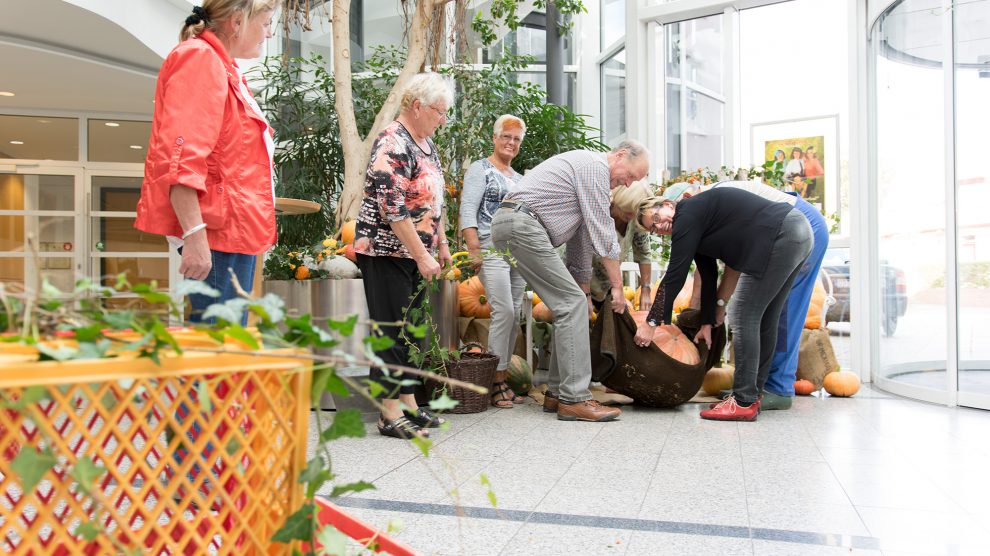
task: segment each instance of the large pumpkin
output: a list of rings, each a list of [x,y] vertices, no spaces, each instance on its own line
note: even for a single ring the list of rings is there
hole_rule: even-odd
[[[458,284],[459,311],[461,316],[487,319],[491,317],[491,307],[487,299],[483,285],[478,277],[474,276],[469,279]]]
[[[826,375],[823,382],[825,390],[833,396],[840,397],[851,397],[859,391],[861,384],[859,376],[852,372],[848,371],[836,371]]]
[[[534,306],[532,313],[534,320],[544,322],[553,322],[553,315],[550,309],[546,305],[545,303],[541,302]]]
[[[675,325],[661,325],[655,331],[653,342],[665,353],[676,360],[689,365],[695,365],[700,363],[700,356],[695,345]],[[649,311],[632,311],[631,315],[638,326],[648,317]]]
[[[822,312],[824,309],[824,304],[826,297],[826,292],[820,281],[816,280],[805,321],[804,328],[811,329],[818,329],[823,327]]]
[[[345,222],[341,228],[341,241],[346,244],[354,243],[353,242],[355,238],[356,224],[356,220],[350,220]]]
[[[723,367],[712,367],[706,374],[702,386],[705,393],[711,396],[717,396],[723,390],[731,390],[733,386],[734,374],[734,367],[725,364]]]

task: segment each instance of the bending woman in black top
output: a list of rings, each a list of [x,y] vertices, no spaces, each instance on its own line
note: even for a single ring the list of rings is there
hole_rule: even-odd
[[[702,195],[687,198],[676,204],[667,200],[642,203],[639,213],[640,224],[655,234],[671,235],[671,254],[668,266],[647,319],[638,329],[635,340],[639,346],[650,345],[657,325],[670,323],[674,299],[682,287],[693,259],[701,276],[702,285],[700,313],[703,324],[696,337],[711,345],[711,328],[715,321],[716,305],[726,305],[726,300],[716,300],[717,259],[741,273],[732,302],[728,307],[736,365],[732,396],[700,414],[705,419],[754,421],[759,410],[758,392],[767,379],[775,345],[779,316],[793,281],[813,246],[812,231],[806,218],[789,204],[772,202],[739,188],[715,188]]]

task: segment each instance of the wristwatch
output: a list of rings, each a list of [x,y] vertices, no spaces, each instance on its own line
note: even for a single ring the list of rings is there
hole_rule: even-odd
[[[727,305],[727,301],[723,299],[717,299],[716,304],[719,307],[723,307],[723,308]]]

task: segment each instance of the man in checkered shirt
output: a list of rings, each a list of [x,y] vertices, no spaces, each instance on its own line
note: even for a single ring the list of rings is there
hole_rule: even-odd
[[[610,421],[620,416],[620,409],[606,407],[593,400],[588,388],[591,380],[589,333],[591,263],[593,252],[602,257],[612,288],[612,311],[625,312],[620,269],[620,250],[610,209],[610,190],[644,179],[649,170],[649,153],[640,142],[626,140],[609,153],[573,151],[554,156],[531,170],[510,189],[492,222],[492,240],[498,250],[508,250],[517,262],[519,272],[552,312],[555,319],[548,388],[544,404],[544,412],[556,412],[559,420]],[[566,243],[566,265],[557,254],[555,248]]]

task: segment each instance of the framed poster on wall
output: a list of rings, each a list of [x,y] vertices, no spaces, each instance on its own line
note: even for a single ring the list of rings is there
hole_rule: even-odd
[[[752,164],[758,167],[768,161],[781,161],[784,171],[784,177],[788,190],[795,191],[810,203],[827,215],[838,211],[839,182],[838,115],[819,117],[753,124],[751,128]]]

